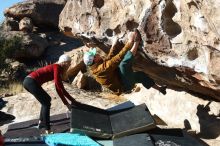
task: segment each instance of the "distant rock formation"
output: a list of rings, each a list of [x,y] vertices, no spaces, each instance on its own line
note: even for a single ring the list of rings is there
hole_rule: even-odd
[[[45,48],[49,45],[47,40],[46,39],[41,37],[36,34],[32,33],[26,33],[19,31],[11,31],[7,32],[2,32],[0,35],[1,36],[5,38],[12,38],[16,36],[21,37],[22,41],[22,48],[18,49],[19,50],[14,50],[14,53],[12,54],[13,58],[18,59],[24,59],[37,58],[41,56],[45,50]]]
[[[59,23],[59,27],[66,35],[73,36],[77,36],[94,42],[98,45],[106,46],[103,50],[110,47],[112,38],[116,35],[122,39],[126,39],[127,33],[137,28],[140,30],[143,42],[138,55],[134,66],[136,70],[143,71],[162,84],[167,84],[171,88],[184,90],[209,96],[220,101],[220,64],[218,63],[220,60],[220,31],[219,10],[220,2],[215,0],[205,1],[200,1],[188,0],[184,1],[164,0],[143,0],[133,1],[129,0],[123,1],[113,0],[109,1],[99,0],[68,0],[60,16]]]
[[[41,56],[49,45],[53,44],[48,42],[53,38],[51,37],[49,38],[47,34],[42,34],[49,32],[57,32],[58,30],[59,15],[66,4],[66,0],[30,0],[28,1],[24,1],[16,4],[6,9],[4,13],[6,18],[3,24],[3,30],[1,36],[6,38],[10,38],[14,36],[18,36],[22,38],[22,44],[23,48],[19,50],[15,50],[13,58],[18,59],[24,59],[37,58]]]
[[[44,27],[44,28],[49,26],[54,28],[56,29],[58,28],[59,16],[59,15],[63,8],[66,2],[66,0],[29,0],[27,1],[21,2],[16,4],[11,7],[6,9],[4,13],[6,17],[12,17],[17,20],[20,20],[24,18],[24,17],[28,17],[32,19],[34,25],[40,27]]]

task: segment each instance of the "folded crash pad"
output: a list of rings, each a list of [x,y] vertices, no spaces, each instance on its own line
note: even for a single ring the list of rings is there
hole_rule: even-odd
[[[109,111],[101,109],[86,105],[80,106],[75,107],[75,106],[72,107],[71,116],[71,130],[77,132],[82,132],[90,136],[100,138],[106,138],[104,139],[112,138],[112,139],[128,135],[133,134],[155,128],[155,123],[148,109],[145,104],[143,104],[131,108],[121,109],[117,111]]]

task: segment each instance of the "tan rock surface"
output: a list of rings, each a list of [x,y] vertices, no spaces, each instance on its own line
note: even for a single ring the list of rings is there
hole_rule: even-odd
[[[85,89],[87,82],[87,77],[80,71],[74,79],[72,83],[72,85],[73,85],[80,89]]]

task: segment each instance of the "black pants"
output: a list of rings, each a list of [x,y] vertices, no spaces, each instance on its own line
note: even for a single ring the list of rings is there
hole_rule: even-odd
[[[30,77],[26,77],[23,82],[23,84],[24,88],[34,96],[41,104],[40,118],[39,118],[41,122],[41,126],[45,127],[46,130],[50,130],[50,110],[51,102],[51,98],[45,91],[35,80]]]

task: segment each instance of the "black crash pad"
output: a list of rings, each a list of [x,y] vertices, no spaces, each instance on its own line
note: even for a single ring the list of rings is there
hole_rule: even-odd
[[[49,146],[46,144],[41,144],[27,143],[23,143],[17,144],[19,143],[16,143],[12,144],[5,144],[5,146]]]
[[[141,133],[127,136],[111,140],[97,140],[97,142],[101,144],[103,146],[202,146],[206,145],[205,143],[195,138],[188,134],[184,131],[180,129],[164,129],[156,128],[153,130],[147,132],[149,133]]]
[[[155,146],[168,145],[186,146],[203,146],[203,144],[198,140],[187,133],[181,129],[164,129],[156,128],[156,129],[149,131],[149,133],[151,137],[155,144]]]
[[[92,137],[102,138],[107,139],[111,138],[113,139],[115,138],[124,136],[134,134],[145,131],[150,129],[155,128],[155,123],[150,113],[145,104],[144,104],[133,107],[122,109],[109,111],[86,105],[84,105],[76,107],[72,106],[71,117],[71,130],[77,132],[82,132]]]
[[[38,119],[34,119],[36,120],[33,120],[22,122],[17,123],[9,125],[7,132],[4,135],[5,138],[9,138],[26,137],[32,137],[36,136],[36,137],[40,136],[40,131],[37,127],[38,121]],[[65,114],[62,114],[51,116],[51,130],[56,133],[65,132],[69,132],[70,128],[70,121],[69,114],[63,113]]]
[[[46,146],[45,142],[43,141],[41,137],[28,137],[24,138],[20,137],[18,138],[6,138],[5,141],[5,146],[23,146],[21,145],[28,146]]]
[[[146,133],[141,133],[143,134],[136,134],[123,137],[118,139],[114,139],[113,142],[113,146],[154,146],[154,144],[150,136]]]

